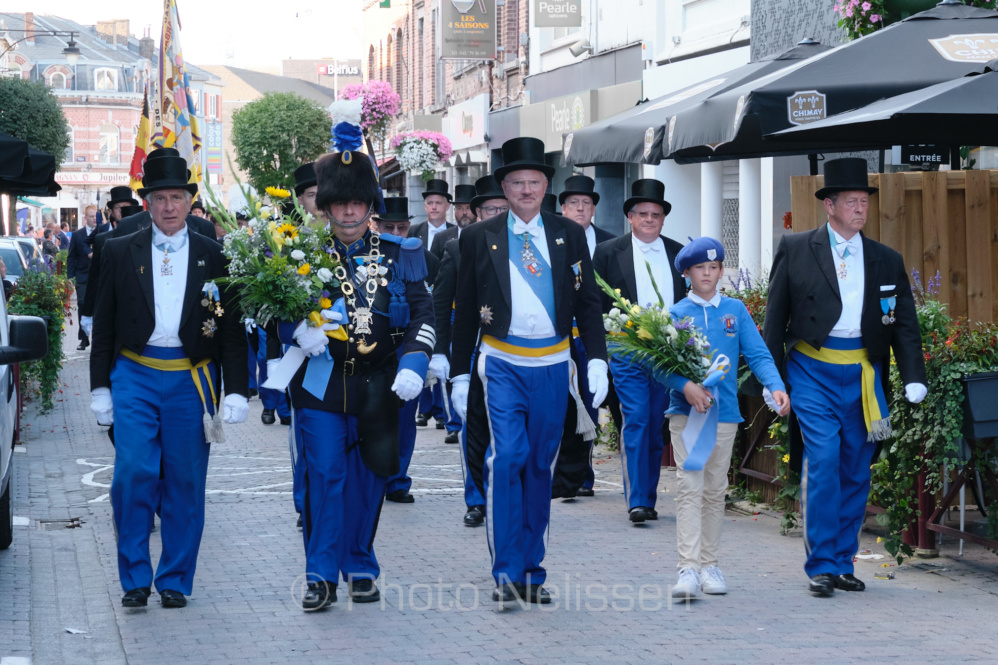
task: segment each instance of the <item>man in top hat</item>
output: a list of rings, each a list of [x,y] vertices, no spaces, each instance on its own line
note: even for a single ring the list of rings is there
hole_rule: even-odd
[[[664,198],[665,184],[655,179],[641,179],[632,183],[632,196],[625,201],[623,209],[631,228],[630,233],[597,245],[593,259],[595,271],[627,300],[643,307],[659,303],[649,272],[650,268],[666,309],[685,297],[685,280],[675,267],[675,258],[682,247],[678,242],[661,235],[665,218],[673,207]],[[630,520],[635,524],[657,519],[656,502],[664,442],[662,429],[669,391],[645,367],[613,357],[610,367],[623,418],[621,450],[624,490]],[[609,312],[612,301],[603,293],[603,310]]]
[[[858,157],[826,161],[824,186],[815,193],[823,203],[829,222],[811,231],[782,237],[772,265],[763,336],[789,387],[803,448],[791,446],[791,465],[802,470],[802,504],[810,592],[820,596],[831,595],[835,590],[862,591],[866,585],[854,576],[853,560],[864,521],[871,477],[870,467],[879,444],[892,436],[886,399],[891,352],[910,402],[919,403],[927,393],[919,325],[903,259],[897,251],[864,236],[870,196],[879,190],[869,186],[866,161]]]
[[[455,192],[452,204],[455,223],[435,236],[430,250],[438,259],[442,258],[446,243],[459,237],[459,231],[477,220],[476,214],[471,205],[473,199],[476,195],[476,188],[472,185],[460,184],[455,186]]]
[[[112,237],[116,238],[124,236],[149,227],[151,223],[151,217],[149,211],[143,211],[142,213],[123,218],[114,230]],[[216,235],[213,223],[202,217],[192,214],[188,211],[186,218],[186,223],[194,232],[214,240]],[[153,160],[166,157],[180,157],[179,152],[173,148],[159,148],[150,152],[146,158],[143,169],[148,168],[148,163]],[[194,194],[196,194],[196,185],[194,185]]]
[[[195,200],[192,204],[190,211],[190,214],[201,218],[205,218],[207,217],[205,205],[199,200]],[[216,237],[218,235],[216,231]]]
[[[118,187],[112,187],[110,191],[110,197],[106,205],[109,223],[115,228],[124,216],[123,212],[126,207],[140,205],[134,196],[132,189],[126,186],[120,186]]]
[[[341,280],[340,293],[331,295],[332,307],[321,314],[327,322],[320,329],[298,321],[280,324],[281,341],[299,346],[307,358],[289,383],[296,436],[300,437],[307,493],[302,523],[308,588],[300,604],[307,611],[323,609],[335,600],[339,577],[344,577],[352,602],[373,602],[381,598],[375,582],[380,572],[373,544],[387,479],[399,471],[399,421],[396,398],[408,401],[419,395],[435,340],[432,309],[422,245],[418,240],[380,234],[369,227],[369,219],[382,201],[373,160],[358,151],[360,131],[340,132],[341,122],[333,128],[338,152],[324,155],[314,164],[318,186],[315,203],[328,220],[335,236],[333,250],[353,279]]]
[[[204,521],[205,491],[210,442],[221,442],[221,422],[242,423],[247,417],[246,345],[239,309],[228,289],[216,287],[214,280],[228,276],[220,244],[189,231],[185,221],[196,185],[188,184],[186,161],[179,157],[164,157],[146,163],[140,195],[147,203],[153,226],[127,237],[108,239],[94,318],[94,341],[90,369],[92,397],[91,407],[100,425],[115,425],[115,466],[110,494],[117,536],[118,566],[125,607],[145,607],[154,581],[164,607],[184,607],[191,592]],[[156,506],[160,506],[162,551],[154,577],[148,542]],[[222,374],[227,395],[221,399]]]
[[[460,447],[465,494],[466,512],[463,521],[466,526],[473,527],[483,525],[485,518],[485,503],[482,478],[483,457],[476,456],[473,464],[468,442],[477,437],[479,445],[470,447],[482,451],[487,447],[488,435],[487,422],[484,417],[484,403],[480,390],[480,383],[474,383],[469,397],[468,414],[469,423],[467,429],[453,406],[451,384],[447,385],[447,396],[452,418],[448,420],[448,428],[453,421],[457,423],[461,433]],[[460,262],[459,237],[446,242],[433,292],[437,337],[436,347],[430,363],[430,371],[445,383],[450,376],[451,336]],[[475,194],[469,202],[477,221],[508,212],[508,204],[503,191],[492,174],[477,179],[475,186]],[[458,443],[457,432],[449,432],[445,443]]]
[[[613,234],[595,226],[593,222],[596,209],[601,196],[595,192],[595,180],[579,173],[566,179],[563,190],[558,197],[563,216],[577,223],[585,231],[588,250],[592,258],[597,244],[615,238]],[[576,492],[576,496],[593,496],[595,475],[592,465],[592,441],[590,444],[584,483]],[[593,396],[588,386],[585,375],[579,374],[579,388],[590,417],[594,423],[598,423],[598,410],[591,405]],[[587,363],[583,342],[578,336],[573,335],[573,349],[577,364],[584,367]]]
[[[396,503],[414,503],[414,498],[409,491],[413,482],[407,473],[413,455],[417,430],[415,418],[419,399],[412,399],[404,402],[399,412],[399,441],[400,463],[398,472],[387,479],[385,487],[385,500]],[[388,197],[384,199],[386,212],[375,214],[372,218],[372,228],[379,233],[402,238],[407,237],[412,217],[408,213],[408,197]],[[427,283],[432,284],[438,272],[439,260],[424,247],[423,251],[427,267]]]
[[[85,225],[73,232],[71,236],[67,259],[67,274],[69,278],[75,280],[75,287],[77,294],[77,307],[82,317],[89,283],[89,278],[91,267],[93,243],[97,235],[109,229],[109,224],[98,225],[97,220],[98,207],[94,205],[88,205],[84,211]],[[90,344],[89,335],[86,329],[81,325],[78,334],[79,343],[78,350],[85,350]]]
[[[315,219],[323,219],[320,212],[315,204],[315,199],[318,188],[315,172],[315,165],[313,161],[302,165],[297,168],[294,173],[295,181],[294,193],[298,202],[306,212],[310,213]]]
[[[510,211],[466,228],[460,237],[461,261],[454,325],[451,371],[454,407],[465,416],[472,374],[481,382],[491,440],[483,472],[487,512],[486,523],[496,589],[493,598],[503,603],[520,599],[541,603],[551,602],[543,586],[546,574],[542,564],[550,512],[553,467],[562,435],[571,387],[569,341],[575,319],[590,357],[586,370],[598,404],[604,399],[608,385],[605,342],[597,288],[582,228],[557,215],[541,212],[542,198],[554,169],[545,163],[543,141],[525,136],[507,141],[502,148],[504,165],[494,171],[508,199]]]

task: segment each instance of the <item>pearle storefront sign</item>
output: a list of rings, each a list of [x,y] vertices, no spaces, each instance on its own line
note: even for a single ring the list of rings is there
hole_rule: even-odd
[[[495,0],[441,0],[441,58],[484,60],[495,59],[496,43]]]
[[[535,27],[581,27],[582,23],[581,0],[534,0]]]

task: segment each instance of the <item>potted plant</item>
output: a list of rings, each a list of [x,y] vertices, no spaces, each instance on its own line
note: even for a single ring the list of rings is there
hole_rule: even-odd
[[[441,162],[450,158],[453,152],[449,139],[441,133],[429,131],[415,131],[397,135],[391,142],[391,146],[395,153],[400,167],[407,172],[420,175],[424,182],[432,178],[435,170]]]
[[[351,99],[362,98],[361,126],[367,136],[374,140],[383,142],[387,137],[392,118],[399,112],[400,104],[400,97],[388,82],[376,80],[370,80],[362,84],[354,84],[346,86],[339,92],[339,99]]]

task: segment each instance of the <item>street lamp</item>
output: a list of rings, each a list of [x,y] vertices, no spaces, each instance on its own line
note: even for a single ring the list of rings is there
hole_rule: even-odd
[[[39,30],[33,30],[31,35],[27,35],[11,43],[0,55],[0,60],[17,44],[30,38],[40,36],[69,37],[67,45],[62,52],[66,59],[68,64],[75,67],[78,61],[81,52],[75,41],[75,31]],[[24,29],[5,29],[9,32],[29,32]]]

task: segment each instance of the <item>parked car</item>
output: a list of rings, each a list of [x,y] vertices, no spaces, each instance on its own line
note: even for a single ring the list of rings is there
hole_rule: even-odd
[[[18,437],[16,429],[18,402],[17,383],[14,379],[14,364],[42,359],[48,353],[48,339],[45,322],[41,317],[8,315],[6,302],[0,299],[0,550],[8,548],[12,542],[13,532],[13,509],[11,493],[12,461],[13,446]]]
[[[0,238],[0,255],[6,267],[7,271],[6,279],[16,284],[21,276],[26,272],[28,265],[27,259],[21,247],[21,243],[12,238]]]
[[[42,254],[40,245],[37,240],[31,237],[17,236],[9,238],[19,245],[25,257],[29,262],[35,259],[42,259]]]

